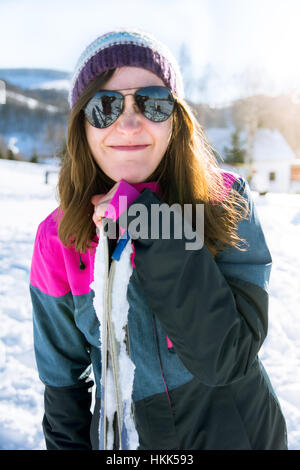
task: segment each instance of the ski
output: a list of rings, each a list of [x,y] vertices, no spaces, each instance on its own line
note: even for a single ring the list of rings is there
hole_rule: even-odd
[[[108,274],[109,264],[108,243],[106,237],[102,237],[107,241],[103,243],[104,247],[105,267],[105,282],[104,286],[103,309],[103,314],[101,328],[101,360],[102,364],[101,377],[101,405],[100,412],[99,435],[99,446],[100,450],[106,450],[107,446],[107,377],[108,355],[108,339],[107,316],[107,311],[105,299],[105,293],[107,292],[108,284]]]
[[[111,287],[113,282],[113,278],[115,266],[115,262],[116,261],[112,260],[109,276],[108,288],[107,293],[107,320],[110,354],[113,376],[115,393],[116,403],[117,422],[119,442],[119,450],[122,450],[122,441],[121,436],[122,424],[123,410],[122,395],[120,386],[119,375],[119,356],[120,348],[115,336],[114,327],[111,317]]]
[[[109,269],[109,256],[108,239],[104,235],[103,240],[103,245],[105,261],[105,275],[106,275],[104,288],[103,311],[103,319],[101,327],[102,356],[103,356],[102,364],[101,385],[101,391],[100,430],[100,450],[107,450],[107,400],[113,397],[108,397],[107,382],[107,372],[110,364],[112,369],[116,403],[114,405],[116,409],[119,444],[119,449],[122,450],[122,441],[121,434],[123,423],[123,413],[122,396],[119,379],[119,346],[115,336],[113,323],[110,315],[111,307],[111,293],[116,260],[113,260]]]

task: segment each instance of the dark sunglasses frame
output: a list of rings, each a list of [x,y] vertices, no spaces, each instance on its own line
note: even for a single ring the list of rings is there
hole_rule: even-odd
[[[83,109],[86,118],[93,127],[100,128],[106,128],[113,124],[119,117],[122,113],[124,109],[125,96],[133,96],[136,104],[140,112],[148,119],[153,122],[162,122],[167,120],[173,113],[176,100],[170,89],[164,86],[149,86],[137,89],[135,93],[123,94],[118,90],[101,90],[95,94]],[[123,90],[131,90],[137,88],[129,88]]]

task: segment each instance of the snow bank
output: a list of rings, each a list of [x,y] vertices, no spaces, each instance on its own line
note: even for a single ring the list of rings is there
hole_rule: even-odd
[[[32,315],[29,291],[29,272],[35,234],[38,224],[57,204],[54,197],[54,188],[44,184],[44,172],[46,167],[29,163],[0,160],[0,322],[1,326],[0,331],[0,449],[13,450],[45,449],[41,425],[43,413],[43,387],[38,376],[33,350]]]

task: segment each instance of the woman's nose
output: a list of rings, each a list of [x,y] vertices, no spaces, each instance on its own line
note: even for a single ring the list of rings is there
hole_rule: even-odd
[[[137,108],[133,96],[127,95],[124,100],[124,106],[123,111],[116,123],[117,127],[120,132],[133,133],[139,132],[141,128],[141,113]]]

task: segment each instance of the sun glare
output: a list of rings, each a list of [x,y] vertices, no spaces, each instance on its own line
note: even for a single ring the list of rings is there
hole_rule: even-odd
[[[287,87],[291,89],[300,88],[300,56],[299,52],[300,38],[300,30],[299,26],[300,12],[300,2],[294,3],[292,8],[288,2],[285,6],[284,1],[282,9],[278,10],[276,15],[270,11],[270,21],[266,22],[263,33],[260,38],[261,53],[265,62],[264,66],[277,87]]]

